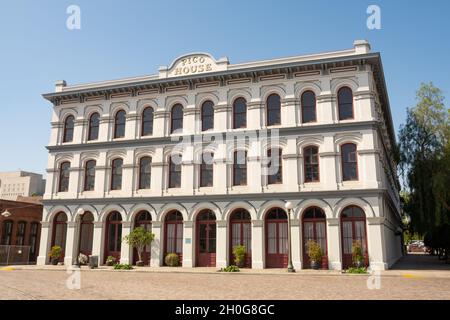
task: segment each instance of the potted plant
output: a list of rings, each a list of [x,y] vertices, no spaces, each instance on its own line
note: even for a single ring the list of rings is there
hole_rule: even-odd
[[[78,257],[78,264],[81,265],[87,265],[89,261],[89,260],[88,256],[84,255],[86,254],[80,253]]]
[[[311,268],[317,270],[321,266],[322,262],[322,257],[323,255],[322,250],[320,246],[317,242],[313,240],[309,240],[307,243],[307,254],[309,258],[311,266]]]
[[[179,266],[179,258],[178,254],[174,253],[168,253],[165,258],[165,263],[167,266],[174,267]]]
[[[233,249],[234,261],[236,265],[240,268],[243,268],[245,264],[246,249],[245,246],[241,245],[237,245],[239,246],[234,246]]]
[[[356,268],[360,268],[363,267],[363,250],[361,242],[358,240],[352,242],[352,259],[354,264]]]
[[[138,256],[138,260],[136,263],[137,266],[144,266],[144,262],[142,259],[142,255],[144,251],[146,246],[151,244],[154,239],[154,234],[147,230],[143,227],[137,227],[128,235],[124,237],[124,240],[131,246],[137,250]]]
[[[106,265],[109,266],[113,266],[116,261],[116,258],[112,256],[108,256],[106,260]]]
[[[55,245],[55,246],[52,247],[50,251],[49,256],[51,260],[51,264],[53,265],[57,265],[62,254],[62,250],[60,246]]]

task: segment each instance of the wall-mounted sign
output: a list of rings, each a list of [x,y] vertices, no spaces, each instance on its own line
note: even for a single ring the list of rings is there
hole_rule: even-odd
[[[210,72],[221,71],[227,70],[227,67],[229,63],[227,58],[222,58],[216,61],[212,56],[206,53],[194,53],[192,54],[184,55],[174,60],[170,67],[165,66],[161,66],[159,70],[159,77],[164,78],[184,76],[192,75]]]

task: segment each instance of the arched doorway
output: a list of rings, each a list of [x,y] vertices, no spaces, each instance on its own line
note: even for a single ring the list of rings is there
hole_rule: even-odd
[[[183,237],[183,218],[181,212],[175,210],[170,212],[166,215],[165,222],[165,228],[164,232],[165,236],[165,242],[164,240],[165,245],[164,250],[164,260],[168,253],[175,253],[179,256],[180,266],[182,263]]]
[[[197,241],[196,246],[197,257],[196,262],[196,266],[201,267],[211,267],[216,266],[216,217],[213,211],[207,209],[202,211],[197,215],[196,224],[196,237]]]
[[[244,267],[251,268],[251,263],[252,259],[251,252],[251,218],[250,214],[247,210],[243,209],[236,209],[231,213],[230,218],[230,253],[229,257],[230,261],[230,264],[235,264],[234,262],[233,247],[242,245],[245,246],[246,252]]]
[[[280,208],[272,208],[266,215],[265,223],[266,225],[266,268],[283,268],[287,267],[288,261],[288,228],[286,212]]]
[[[141,211],[136,215],[134,227],[136,228],[138,227],[142,227],[146,230],[151,232],[152,228],[152,221],[151,214],[147,211],[143,210],[145,211]],[[142,254],[142,259],[144,263],[144,265],[150,265],[151,253],[151,245],[147,245],[144,249],[144,251]],[[137,249],[133,248],[133,265],[134,263],[135,265],[139,258],[138,254]]]
[[[366,217],[364,211],[360,207],[354,206],[348,206],[342,210],[341,215],[341,226],[342,244],[343,252],[342,256],[343,270],[353,266],[352,255],[352,246],[355,241],[359,241],[362,246],[364,258],[364,263],[367,268],[368,264],[368,252],[367,247],[366,224]]]
[[[94,217],[92,213],[87,210],[81,217],[80,225],[79,242],[79,253],[83,254],[87,256],[92,255],[93,235],[94,226],[93,221],[94,223]]]
[[[114,211],[108,215],[106,223],[106,230],[105,253],[104,260],[105,264],[108,256],[112,256],[116,259],[116,263],[120,261],[121,252],[122,230],[122,218],[120,212]]]
[[[312,240],[319,244],[322,250],[323,255],[321,265],[322,263],[322,268],[327,268],[327,245],[326,222],[326,216],[322,209],[315,207],[311,207],[306,209],[304,213],[302,218],[303,232],[303,269],[311,268],[310,260],[307,251],[307,245],[308,241]]]
[[[51,247],[56,246],[62,247],[61,248],[62,252],[60,257],[59,262],[63,262],[64,260],[66,243],[67,223],[67,216],[64,212],[61,212],[57,213],[53,220],[53,231],[52,238]]]

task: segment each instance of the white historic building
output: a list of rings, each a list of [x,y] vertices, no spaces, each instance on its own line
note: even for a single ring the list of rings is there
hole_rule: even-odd
[[[63,81],[56,82],[55,93],[43,94],[53,105],[44,209],[38,264],[49,264],[48,252],[54,244],[63,247],[65,264],[75,263],[79,253],[98,256],[101,264],[111,255],[125,263],[135,263],[137,254],[122,239],[137,226],[143,226],[154,233],[155,239],[144,255],[146,265],[163,266],[166,253],[178,253],[183,267],[208,266],[222,267],[233,264],[232,247],[244,244],[246,251],[246,266],[254,268],[286,267],[288,242],[286,202],[291,202],[290,220],[293,265],[297,269],[310,267],[305,247],[308,240],[315,240],[323,250],[322,268],[341,269],[352,265],[351,248],[358,241],[362,245],[366,265],[383,269],[389,268],[401,255],[401,221],[394,149],[395,137],[380,54],[371,52],[369,43],[359,40],[348,50],[237,64],[230,64],[227,58],[216,60],[207,53],[193,53],[175,59],[171,65],[161,67],[156,75],[69,86]]]

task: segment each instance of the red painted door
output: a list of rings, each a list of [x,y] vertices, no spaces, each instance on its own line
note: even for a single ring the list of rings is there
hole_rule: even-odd
[[[287,216],[283,209],[277,208],[272,210],[267,214],[266,223],[266,268],[283,268],[287,267],[288,261],[288,237]]]
[[[64,261],[65,251],[66,242],[67,222],[67,217],[65,213],[64,212],[60,212],[55,216],[53,226],[53,231],[52,242],[51,247],[55,246],[59,246],[62,250],[61,255],[59,259],[59,263]]]
[[[307,253],[307,247],[308,241],[312,240],[319,244],[322,250],[324,265],[322,265],[323,268],[327,268],[327,246],[326,223],[326,217],[324,213],[321,209],[316,207],[313,207],[306,210],[303,216],[303,268],[311,268],[311,265],[309,257]]]
[[[197,254],[196,265],[199,267],[212,267],[216,266],[216,220],[215,216],[213,212],[209,210],[204,211],[199,213],[197,220]]]
[[[139,227],[143,227],[146,230],[151,232],[152,228],[152,222],[150,213],[147,211],[142,211],[137,214],[135,222],[135,228]],[[151,245],[147,245],[144,249],[144,251],[142,254],[142,259],[144,263],[144,265],[148,266],[150,265],[151,253]],[[139,256],[136,248],[134,248],[133,251],[133,262],[135,265],[138,260],[139,260]]]
[[[230,221],[230,240],[230,265],[234,265],[235,258],[233,252],[233,247],[242,245],[245,247],[246,251],[244,267],[251,268],[251,245],[251,219],[250,215],[247,210],[242,209],[238,209],[231,214]]]
[[[93,235],[93,230],[94,226],[93,224],[94,218],[91,212],[85,212],[81,218],[80,228],[79,243],[79,253],[81,253],[87,256],[92,255]]]
[[[342,256],[343,270],[353,266],[352,250],[353,242],[358,241],[362,244],[364,259],[364,263],[367,268],[368,264],[368,251],[367,247],[366,226],[366,220],[365,215],[362,209],[358,207],[354,206],[346,207],[341,214],[342,250],[343,248]]]
[[[164,258],[169,253],[176,253],[179,257],[179,263],[181,267],[182,261],[183,255],[182,257],[183,247],[183,221],[182,214],[178,211],[173,211],[168,213],[165,220],[165,237]]]
[[[106,232],[105,251],[105,255],[104,259],[105,263],[108,256],[112,256],[116,258],[116,262],[120,262],[121,252],[122,230],[122,221],[121,216],[119,212],[112,212],[109,216],[106,223],[107,227]]]

